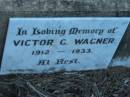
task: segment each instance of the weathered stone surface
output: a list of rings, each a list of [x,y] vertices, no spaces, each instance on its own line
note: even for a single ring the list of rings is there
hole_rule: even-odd
[[[117,0],[119,1],[115,0],[0,0],[0,8],[1,6],[0,10],[5,11],[22,11],[20,10],[27,11],[36,11],[34,10],[39,11],[126,11],[130,10],[130,1],[128,0]]]

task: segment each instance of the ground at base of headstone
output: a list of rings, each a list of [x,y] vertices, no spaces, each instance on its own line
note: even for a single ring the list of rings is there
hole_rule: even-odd
[[[15,75],[1,76],[0,79],[0,97],[130,97],[130,69],[121,67],[118,67],[114,68],[110,68],[106,70],[87,71],[79,72],[62,72],[51,74],[45,74],[19,75]]]

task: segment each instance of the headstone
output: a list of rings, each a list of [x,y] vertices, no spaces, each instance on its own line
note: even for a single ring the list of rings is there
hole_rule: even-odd
[[[3,54],[3,58],[1,64],[1,74],[18,73],[38,73],[47,72],[45,73],[60,71],[72,71],[89,70],[107,68],[107,67],[111,61],[114,54],[126,30],[129,23],[129,19],[127,18],[97,18],[75,17],[67,17],[65,18],[11,18],[9,22],[9,26],[7,34],[5,46]]]

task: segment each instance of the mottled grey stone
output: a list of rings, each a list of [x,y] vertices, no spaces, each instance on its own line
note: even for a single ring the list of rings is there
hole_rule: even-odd
[[[3,11],[129,11],[130,9],[130,1],[128,0],[0,0],[0,10]]]

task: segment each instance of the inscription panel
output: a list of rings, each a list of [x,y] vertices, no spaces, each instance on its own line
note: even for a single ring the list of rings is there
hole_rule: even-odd
[[[34,73],[49,72],[53,72],[62,70],[69,71],[77,71],[82,70],[97,69],[106,68],[111,61],[112,58],[126,30],[129,23],[129,22],[128,18],[84,18],[86,17],[78,18],[75,17],[71,18],[67,17],[65,18],[11,18],[9,24],[3,57],[1,65],[1,74],[14,73]]]

